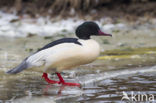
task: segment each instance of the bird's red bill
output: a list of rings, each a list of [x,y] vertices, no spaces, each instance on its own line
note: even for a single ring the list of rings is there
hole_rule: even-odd
[[[105,33],[100,30],[99,29],[98,34],[101,36],[113,36],[110,34]]]

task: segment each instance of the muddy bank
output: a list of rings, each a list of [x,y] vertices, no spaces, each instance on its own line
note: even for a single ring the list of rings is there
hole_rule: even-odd
[[[0,6],[5,12],[15,12],[15,9],[18,15],[22,16],[26,14],[27,14],[32,17],[37,17],[38,15],[47,16],[58,17],[58,16],[62,18],[69,17],[73,17],[78,16],[82,18],[83,18],[88,15],[90,15],[91,18],[95,19],[105,17],[110,17],[114,18],[118,17],[125,18],[129,20],[134,20],[139,17],[144,16],[150,17],[154,17],[156,16],[155,7],[156,3],[155,0],[117,0],[119,1],[113,0],[89,0],[85,1],[79,0],[72,1],[68,0],[64,1],[56,0],[52,1],[50,0],[44,1],[40,0],[36,1],[14,0],[13,1],[5,0],[6,1],[1,1]]]

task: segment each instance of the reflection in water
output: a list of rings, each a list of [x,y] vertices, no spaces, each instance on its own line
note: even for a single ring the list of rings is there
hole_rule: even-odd
[[[44,80],[40,79],[40,76],[35,76],[31,75],[21,76],[2,77],[3,79],[0,83],[0,102],[3,101],[8,101],[10,100],[15,102],[13,103],[21,103],[21,101],[27,101],[26,103],[30,101],[33,103],[37,102],[40,103],[49,102],[49,101],[53,103],[57,102],[60,103],[71,103],[75,102],[96,103],[107,102],[105,103],[114,102],[121,102],[122,94],[124,90],[129,96],[132,91],[136,93],[138,92],[143,93],[156,95],[156,72],[152,71],[154,72],[146,72],[148,73],[142,72],[143,73],[139,72],[137,74],[133,74],[119,75],[115,77],[107,78],[100,81],[89,83],[82,86],[82,88],[74,87],[62,86],[57,84],[55,85],[51,85],[47,84]],[[10,78],[7,80],[3,78],[5,78]]]
[[[66,87],[68,86],[62,85],[57,87],[60,89],[56,90],[58,89],[54,89],[54,93],[55,91],[57,95],[58,94],[57,96],[61,96],[62,94],[62,92],[65,88]],[[50,89],[54,86],[50,84],[49,84],[44,87],[46,88],[43,88],[43,95],[49,95],[49,93]]]
[[[84,94],[83,95],[76,98],[70,99],[71,100],[67,103],[71,103],[75,101],[82,103],[109,103],[113,102],[117,103],[121,103],[122,95],[123,95],[123,91],[125,92],[130,96],[132,92],[142,94],[151,94],[156,95],[156,72],[153,72],[149,73],[141,73],[129,75],[124,75],[115,77],[108,79],[103,80],[92,84],[93,83],[88,84],[84,87],[82,89],[84,90]],[[68,101],[68,98],[58,101]],[[156,102],[156,98],[155,96],[155,100]],[[62,102],[65,103],[67,102]]]

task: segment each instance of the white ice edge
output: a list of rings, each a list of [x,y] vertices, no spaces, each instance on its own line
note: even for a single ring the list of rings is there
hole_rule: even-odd
[[[85,85],[91,83],[99,81],[106,79],[115,77],[123,75],[127,75],[131,74],[142,73],[152,72],[156,72],[156,66],[152,66],[154,67],[145,67],[141,69],[141,68],[130,69],[122,70],[111,71],[95,74],[88,74],[82,77],[77,78],[79,81],[81,85]]]
[[[25,37],[30,34],[38,35],[43,36],[50,36],[58,34],[68,34],[66,33],[72,34],[70,33],[74,34],[75,32],[76,27],[85,21],[77,17],[65,19],[62,19],[58,21],[53,21],[48,17],[43,17],[41,16],[35,19],[31,18],[22,18],[22,19],[14,13],[15,14],[10,14],[0,11],[0,36],[15,37]],[[118,23],[120,24],[105,24],[104,26],[104,22],[108,21],[107,20],[107,18],[101,18],[101,19],[97,21],[98,20],[94,21],[99,24],[97,25],[100,25],[101,29],[105,31],[110,33],[113,29],[122,29],[126,27],[126,25],[124,24]],[[13,20],[18,20],[14,22],[10,22]]]

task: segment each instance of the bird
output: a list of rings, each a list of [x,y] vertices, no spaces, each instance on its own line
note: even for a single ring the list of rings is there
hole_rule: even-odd
[[[102,32],[98,24],[93,21],[85,21],[85,22],[81,24],[76,28],[75,33],[77,37],[78,38],[65,38],[59,39],[48,44],[41,48],[37,51],[31,55],[25,58],[19,65],[12,69],[7,71],[6,73],[11,74],[15,74],[27,69],[31,69],[34,68],[37,70],[38,68],[42,68],[43,73],[42,77],[46,80],[45,81],[51,84],[60,84],[70,86],[80,86],[80,84],[78,83],[74,83],[66,82],[60,74],[63,70],[72,69],[81,65],[88,64],[94,61],[99,56],[100,52],[100,47],[99,43],[92,39],[91,40],[91,36],[113,36],[110,34]],[[59,79],[59,81],[52,80],[49,78],[48,77],[48,73],[51,72],[52,72],[56,73]]]

